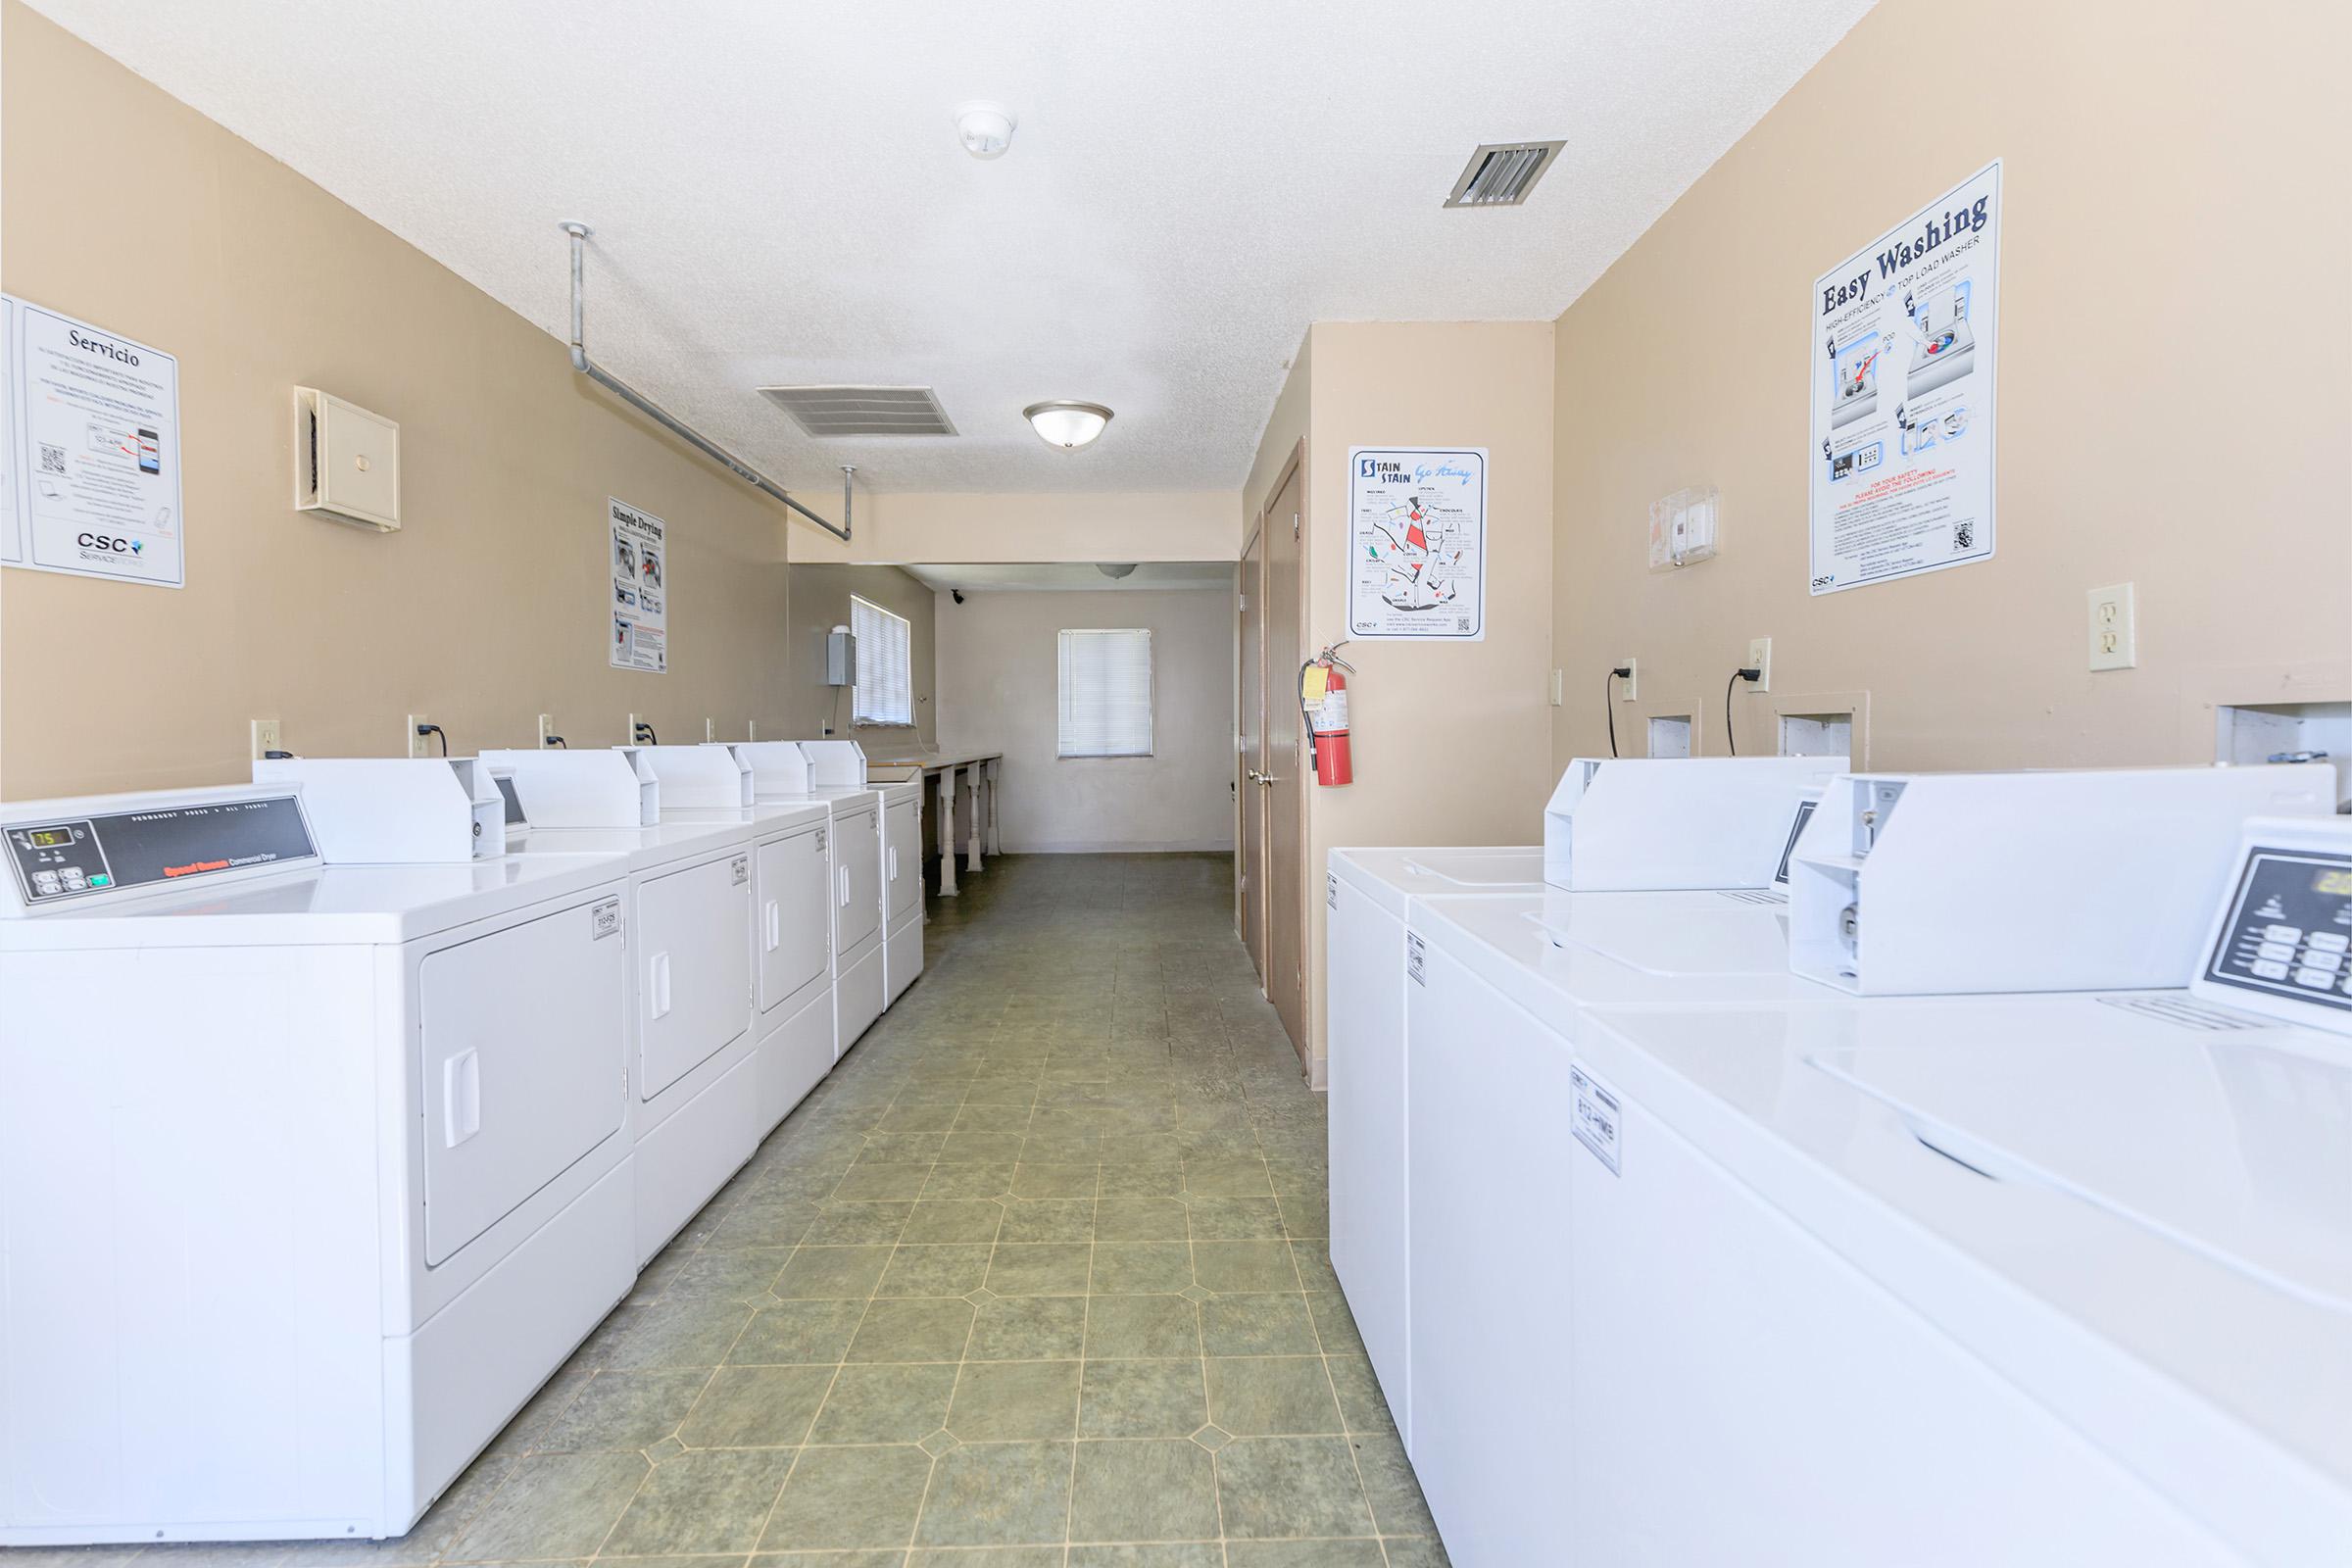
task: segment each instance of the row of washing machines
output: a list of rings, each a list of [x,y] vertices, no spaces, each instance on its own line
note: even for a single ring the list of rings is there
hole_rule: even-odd
[[[256,763],[252,785],[11,804],[0,813],[0,1544],[401,1536],[628,1291],[639,1272],[922,970],[921,802],[915,785],[869,784],[855,743],[826,742],[500,752],[454,760],[284,760]]]
[[[2328,766],[1856,776],[1808,759],[1577,761],[1552,801],[1543,850],[1342,850],[1329,864],[1331,1256],[1448,1551],[1458,1568],[1731,1564],[2352,1564],[2352,831]]]

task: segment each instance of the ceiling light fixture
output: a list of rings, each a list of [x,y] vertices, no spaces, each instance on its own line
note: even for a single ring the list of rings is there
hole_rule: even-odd
[[[974,159],[991,160],[1002,156],[1007,149],[1018,119],[1003,104],[991,101],[975,101],[958,106],[955,113],[955,121],[961,146]]]
[[[1083,448],[1097,439],[1113,416],[1113,411],[1102,405],[1088,402],[1057,400],[1033,404],[1022,412],[1039,436],[1050,444],[1068,450]]]
[[[1131,575],[1137,570],[1136,564],[1125,563],[1123,564],[1097,564],[1096,569],[1104,577],[1114,580],[1122,579]]]

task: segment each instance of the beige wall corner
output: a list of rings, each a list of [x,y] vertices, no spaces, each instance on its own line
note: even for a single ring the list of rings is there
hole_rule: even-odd
[[[1949,50],[1952,13],[1923,0],[1884,0],[1559,319],[1554,637],[1569,698],[1552,722],[1553,763],[1606,747],[1601,683],[1612,662],[1637,656],[1643,703],[1618,705],[1619,725],[1671,695],[1699,715],[1701,752],[1723,752],[1723,687],[1754,636],[1774,638],[1773,693],[1735,698],[1742,751],[1774,748],[1776,710],[1797,693],[1862,694],[1868,764],[1909,769],[2209,761],[2221,691],[2351,698],[2352,380],[2295,325],[2311,262],[2352,251],[2352,123],[2337,77],[2352,49],[2352,10],[2307,5],[2259,27],[2208,26],[2193,8],[1989,0],[1970,16],[1972,36],[2022,42],[1973,56],[1966,88],[1920,110],[1919,65]],[[1813,353],[1800,317],[1817,273],[1995,156],[2004,157],[1996,556],[1990,562],[1814,599],[1807,594],[1805,423]],[[1678,572],[1651,574],[1643,559],[1648,503],[1693,483],[1721,487],[1722,556]],[[2139,666],[2092,674],[2085,660],[2087,589],[2136,583]]]

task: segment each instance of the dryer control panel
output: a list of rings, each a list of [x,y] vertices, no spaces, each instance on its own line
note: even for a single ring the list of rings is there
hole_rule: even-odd
[[[2352,853],[2255,844],[2246,851],[2227,916],[2209,953],[2205,977],[2207,982],[2352,1013]]]
[[[19,820],[3,828],[11,870],[27,908],[137,891],[232,870],[316,858],[317,851],[296,795],[286,794],[46,820]]]

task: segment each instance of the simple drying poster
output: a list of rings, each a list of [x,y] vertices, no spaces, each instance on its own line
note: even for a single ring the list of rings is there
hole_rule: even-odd
[[[656,672],[666,670],[666,582],[669,566],[663,519],[609,496],[611,584],[609,661],[612,667]]]
[[[1997,160],[1814,281],[1811,305],[1810,589],[1817,595],[1986,560],[1994,554],[1994,410],[2001,165]]]
[[[15,537],[0,553],[13,565],[175,588],[185,584],[176,359],[147,345],[24,301],[8,300],[7,385],[9,447],[5,460],[12,495],[5,520]]]
[[[1486,575],[1487,449],[1350,447],[1348,610],[1349,636],[1355,639],[1483,641]]]

